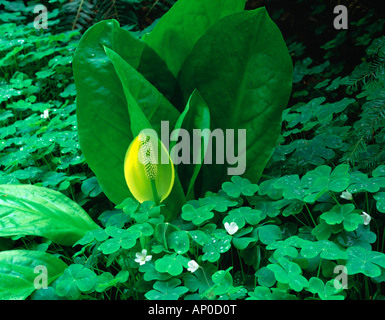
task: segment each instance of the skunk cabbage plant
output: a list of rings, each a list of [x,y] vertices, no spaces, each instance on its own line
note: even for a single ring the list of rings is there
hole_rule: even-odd
[[[77,96],[77,120],[80,146],[89,166],[94,172],[105,194],[117,205],[131,195],[140,201],[147,199],[156,200],[164,205],[167,219],[173,219],[186,200],[203,196],[206,191],[216,191],[223,182],[231,178],[228,169],[242,163],[245,167],[237,173],[256,183],[273,151],[280,133],[282,112],[286,106],[291,92],[293,66],[289,53],[281,33],[264,8],[244,10],[246,0],[179,0],[158,22],[152,31],[139,38],[120,27],[116,20],[101,21],[87,30],[83,36],[75,53],[73,65]],[[162,142],[160,150],[171,155],[170,165],[164,169],[167,178],[160,178],[163,166],[146,166],[134,173],[138,161],[130,162],[140,146],[140,131],[151,128]],[[232,143],[223,144],[220,138],[221,133],[228,138],[228,134],[232,133]]]

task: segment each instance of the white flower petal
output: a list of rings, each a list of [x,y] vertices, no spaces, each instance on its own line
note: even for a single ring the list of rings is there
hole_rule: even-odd
[[[188,262],[188,268],[187,270],[193,273],[194,272],[199,268],[199,266],[197,262],[193,260],[192,260]]]
[[[361,215],[363,217],[364,221],[364,225],[369,225],[369,224],[371,220],[371,216],[365,212],[363,211]]]
[[[147,255],[147,250],[145,249],[143,249],[141,253],[136,253],[136,258],[137,259],[133,260],[141,265],[143,265],[144,264],[152,259],[152,255]]]
[[[339,196],[342,198],[348,200],[352,200],[353,198],[352,194],[351,193],[347,191],[343,191],[341,195]]]
[[[225,228],[227,232],[231,235],[237,232],[239,228],[235,222],[231,222],[230,225],[227,221],[224,225]]]

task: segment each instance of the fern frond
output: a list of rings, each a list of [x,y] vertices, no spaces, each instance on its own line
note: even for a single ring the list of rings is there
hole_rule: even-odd
[[[72,26],[71,30],[78,29],[78,30],[87,29],[91,25],[95,17],[94,4],[91,0],[74,0],[65,4],[64,4],[61,10],[60,17],[60,24],[59,29],[68,30],[68,25]]]
[[[378,78],[380,75],[384,74],[385,68],[385,37],[383,36],[374,40],[367,50],[368,57],[361,64],[356,67],[352,73],[349,78],[349,85],[352,87],[357,87],[361,83],[364,85],[366,85],[368,81],[371,81]]]
[[[347,152],[342,156],[341,161],[342,162],[349,164],[354,167],[356,164],[357,159],[359,155],[366,151],[366,145],[365,141],[364,136],[362,136],[352,145],[351,145]]]

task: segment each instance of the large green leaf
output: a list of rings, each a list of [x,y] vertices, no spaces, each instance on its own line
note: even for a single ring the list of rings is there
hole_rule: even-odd
[[[132,37],[130,33],[120,28],[118,22],[114,20],[107,20],[99,23],[87,30],[80,41],[74,56],[73,66],[75,83],[77,92],[77,117],[79,141],[83,153],[88,164],[97,177],[102,189],[112,202],[117,204],[131,195],[126,185],[123,172],[123,164],[126,151],[133,138],[130,129],[130,120],[126,100],[120,80],[110,60],[107,56],[104,47],[108,47],[117,53],[128,63],[139,72],[167,97],[172,100],[178,90],[175,79],[154,51],[141,41]]]
[[[9,236],[16,236],[33,235],[45,237],[61,245],[72,245],[77,241],[84,236],[87,231],[100,228],[79,205],[59,192],[42,187],[30,185],[0,185],[0,236],[4,237]]]
[[[67,265],[57,257],[47,253],[38,251],[21,250],[0,251],[0,300],[22,300],[26,298],[37,288],[44,284],[43,277],[45,276],[44,272],[46,272],[47,280],[47,286],[60,275],[66,269]],[[38,290],[44,290],[43,288]]]
[[[107,54],[112,62],[122,84],[124,93],[126,98],[128,111],[131,119],[130,124],[130,129],[134,137],[138,135],[142,129],[153,129],[157,132],[159,139],[163,139],[161,125],[161,121],[168,121],[168,127],[174,127],[179,115],[179,113],[171,103],[137,71],[129,64],[124,61],[122,57],[111,49],[105,48]],[[172,219],[178,212],[185,200],[185,198],[182,187],[176,175],[173,189],[169,197],[166,201],[165,215],[167,220]],[[167,135],[167,142],[169,138]]]
[[[181,156],[183,161],[181,165],[177,167],[177,171],[180,177],[183,178],[184,185],[183,186],[186,192],[186,199],[194,199],[194,185],[200,171],[208,145],[210,124],[210,111],[206,103],[197,90],[194,90],[189,99],[184,110],[178,119],[174,130],[173,139],[170,143],[171,154],[172,159],[182,150],[182,154],[185,153],[183,149],[187,147],[188,153],[187,160],[184,155]],[[181,129],[187,130],[189,134],[189,144],[185,141],[177,143],[175,140],[180,135],[186,139],[180,132]],[[197,145],[194,145],[194,141],[200,141],[201,145],[199,150]],[[201,130],[197,132],[193,130],[197,130]]]
[[[143,37],[144,41],[157,52],[160,57],[164,60],[174,76],[177,76],[186,58],[190,53],[197,40],[214,24],[223,17],[232,13],[240,11],[244,9],[246,0],[238,0],[179,0],[173,6],[159,21],[153,30],[148,34]]]
[[[246,149],[246,166],[245,177],[255,183],[259,178],[276,144],[281,128],[281,116],[290,96],[292,80],[292,62],[287,48],[279,29],[269,17],[264,7],[259,9],[232,14],[223,18],[215,24],[198,40],[184,64],[179,75],[179,81],[186,101],[194,89],[197,88],[210,109],[211,119],[211,131],[217,128],[226,129],[246,129],[247,136]],[[225,178],[227,163],[223,165],[203,165],[204,190],[217,190]],[[237,134],[235,134],[235,154],[238,149]]]
[[[179,112],[177,110],[142,74],[137,71],[116,52],[106,47],[105,50],[107,55],[112,62],[115,70],[121,82],[127,102],[127,109],[131,119],[130,123],[132,134],[136,136],[144,129],[153,129],[157,131],[159,138],[161,133],[161,121],[168,121],[170,127],[174,126],[179,116]]]

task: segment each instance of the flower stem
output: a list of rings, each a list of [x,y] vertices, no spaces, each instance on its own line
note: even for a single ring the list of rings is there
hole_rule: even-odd
[[[152,180],[151,178],[150,182],[155,204],[157,207],[160,203],[160,201],[156,186],[155,180]]]
[[[309,208],[305,202],[305,206],[307,210],[314,225],[316,228],[317,225],[313,217]]]

